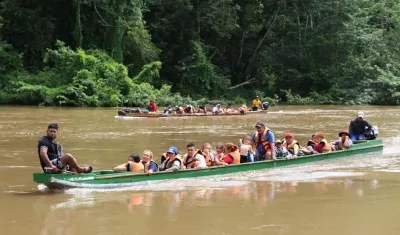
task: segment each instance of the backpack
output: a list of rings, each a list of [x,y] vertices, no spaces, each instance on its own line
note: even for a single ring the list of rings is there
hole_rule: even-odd
[[[284,158],[288,156],[289,154],[288,150],[285,150],[287,149],[280,147],[282,148],[275,147],[276,158]]]

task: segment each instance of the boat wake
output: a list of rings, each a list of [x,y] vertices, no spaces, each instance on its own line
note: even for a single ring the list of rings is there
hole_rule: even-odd
[[[300,182],[298,181],[309,182],[313,182],[317,181],[321,179],[330,178],[337,178],[362,176],[366,173],[358,172],[327,172],[320,171],[316,172],[296,172],[292,174],[284,174],[259,177],[254,179],[256,181],[280,181],[289,182],[293,181]]]
[[[23,166],[20,165],[16,166],[0,166],[0,168],[35,168],[32,166]]]
[[[232,187],[238,187],[243,186],[251,182],[242,179],[238,180],[231,179],[232,177],[225,176],[223,177],[203,177],[187,179],[168,180],[158,181],[151,181],[139,182],[120,184],[99,184],[95,185],[91,184],[83,184],[60,181],[61,180],[55,180],[54,183],[61,183],[75,188],[68,189],[62,190],[58,192],[64,192],[70,194],[94,192],[124,191],[172,191],[193,190],[209,188],[216,189],[224,189]],[[38,189],[43,192],[50,189],[43,185],[39,185]]]
[[[114,116],[115,119],[128,120],[141,119],[145,119],[148,117],[139,117],[125,116],[119,116],[118,115]]]

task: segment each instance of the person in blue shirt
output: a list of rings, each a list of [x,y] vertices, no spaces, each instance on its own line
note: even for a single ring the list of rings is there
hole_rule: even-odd
[[[258,122],[257,122],[255,126],[256,130],[253,135],[252,138],[252,142],[253,146],[257,151],[255,158],[255,161],[268,160],[277,160],[276,156],[275,147],[275,138],[273,133],[269,128],[265,127],[264,123],[260,121]]]
[[[144,166],[144,173],[151,174],[159,171],[159,168],[157,164],[153,159],[153,153],[149,150],[145,150],[143,153],[142,162]]]

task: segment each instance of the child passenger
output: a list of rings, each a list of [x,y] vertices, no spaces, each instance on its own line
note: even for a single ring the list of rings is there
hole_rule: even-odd
[[[284,158],[288,159],[292,158],[292,156],[286,148],[282,146],[282,140],[279,140],[279,139],[275,141],[275,151],[277,159],[284,159]]]
[[[255,155],[255,153],[252,147],[251,142],[251,137],[247,135],[243,137],[245,138],[239,140],[239,147],[240,159],[240,163],[252,162],[249,159],[249,155]],[[251,157],[250,158],[251,160]],[[254,162],[254,159],[253,160]]]
[[[124,164],[122,164],[114,168],[114,171],[121,171],[138,172],[142,172],[144,171],[144,167],[138,154],[131,154],[128,158],[128,162],[127,162]]]
[[[204,143],[202,149],[202,154],[204,157],[206,161],[206,165],[209,166],[213,166],[215,162],[215,157],[212,149],[212,145],[209,143]]]

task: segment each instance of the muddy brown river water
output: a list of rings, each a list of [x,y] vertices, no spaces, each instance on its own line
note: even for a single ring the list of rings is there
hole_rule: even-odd
[[[242,116],[191,118],[161,118],[157,119],[135,118],[116,118],[117,109],[55,108],[0,106],[0,235],[19,234],[62,235],[115,234],[212,234],[327,235],[375,235],[396,235],[400,233],[400,156],[399,141],[400,109],[396,107],[354,106],[272,106],[269,113]],[[305,143],[314,131],[324,131],[329,140],[334,140],[340,130],[348,128],[348,124],[358,111],[364,111],[368,121],[379,128],[379,137],[385,141],[383,152],[287,167],[219,176],[164,181],[138,184],[129,188],[100,190],[86,189],[72,189],[54,192],[32,181],[32,173],[40,171],[36,147],[39,137],[44,135],[48,122],[57,122],[60,126],[58,140],[63,144],[65,151],[73,154],[81,164],[91,164],[95,170],[108,169],[125,162],[130,153],[141,153],[146,149],[153,150],[157,159],[171,145],[176,145],[183,153],[188,142],[194,142],[199,148],[203,143],[232,142],[237,143],[238,139],[253,132],[255,123],[261,119],[281,139],[286,132],[292,132],[301,143]]]

